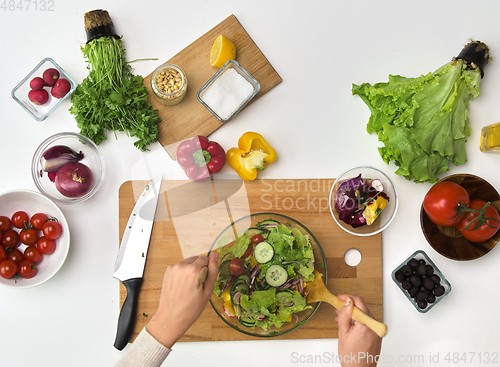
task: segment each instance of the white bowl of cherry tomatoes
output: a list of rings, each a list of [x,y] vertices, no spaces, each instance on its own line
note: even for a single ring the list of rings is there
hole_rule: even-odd
[[[0,194],[0,284],[16,288],[29,288],[42,284],[54,276],[62,266],[68,254],[70,241],[70,236],[68,224],[61,210],[51,200],[39,193],[27,190],[15,190]]]

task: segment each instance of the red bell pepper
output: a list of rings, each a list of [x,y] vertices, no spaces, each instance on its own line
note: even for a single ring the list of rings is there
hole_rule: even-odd
[[[217,173],[222,169],[226,162],[226,157],[224,149],[218,143],[210,141],[209,139],[203,136],[197,136],[192,139],[181,142],[177,149],[177,161],[184,170],[189,179],[198,182],[202,182],[208,180],[213,173]]]

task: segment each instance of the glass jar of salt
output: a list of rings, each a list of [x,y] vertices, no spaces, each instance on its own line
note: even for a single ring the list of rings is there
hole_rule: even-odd
[[[234,60],[230,60],[202,87],[198,93],[198,98],[221,122],[226,122],[233,118],[260,90],[260,84]]]

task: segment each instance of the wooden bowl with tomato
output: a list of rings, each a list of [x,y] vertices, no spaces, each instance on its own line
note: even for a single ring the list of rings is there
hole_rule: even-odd
[[[500,231],[483,225],[476,230],[469,230],[475,228],[475,222],[470,227],[465,238],[458,228],[465,228],[474,217],[469,215],[459,215],[459,220],[457,225],[452,225],[444,226],[436,224],[432,221],[424,208],[426,198],[424,198],[420,213],[421,228],[425,237],[431,246],[439,253],[448,258],[461,261],[477,259],[483,256],[493,249],[500,240]],[[455,174],[444,178],[436,183],[426,196],[427,197],[433,188],[443,182],[451,182],[457,184],[463,188],[467,193],[471,202],[469,206],[473,209],[479,209],[483,208],[484,204],[489,202],[491,207],[485,213],[485,218],[491,218],[497,216],[500,211],[500,196],[495,188],[489,183],[480,177],[470,174]],[[453,200],[453,195],[452,190],[445,190],[442,198],[433,199]],[[500,222],[488,220],[487,223],[493,224],[494,228],[500,226]]]

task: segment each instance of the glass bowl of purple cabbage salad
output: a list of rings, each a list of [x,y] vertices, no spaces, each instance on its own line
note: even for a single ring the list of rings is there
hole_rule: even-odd
[[[311,318],[319,306],[320,302],[308,304],[306,300],[307,292],[304,287],[306,283],[315,279],[317,270],[326,282],[327,278],[326,258],[320,244],[310,230],[296,220],[287,216],[274,213],[257,213],[238,219],[225,228],[214,241],[211,250],[219,252],[219,272],[210,302],[217,315],[229,326],[239,332],[254,337],[270,337],[279,336],[297,329]]]
[[[387,228],[394,218],[398,207],[398,197],[396,189],[390,178],[384,173],[377,168],[366,166],[360,166],[349,169],[336,178],[330,192],[329,203],[331,214],[338,225],[348,233],[360,236],[368,236],[377,234]]]
[[[36,186],[41,193],[56,203],[67,204],[85,201],[94,195],[100,187],[104,174],[104,160],[100,151],[93,141],[80,134],[71,132],[63,132],[51,136],[42,142],[35,152],[32,161],[32,176]]]

